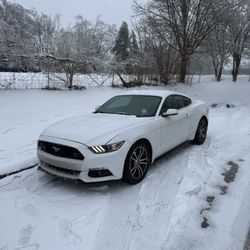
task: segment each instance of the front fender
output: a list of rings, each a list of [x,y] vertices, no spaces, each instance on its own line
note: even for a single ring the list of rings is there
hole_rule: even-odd
[[[152,152],[152,161],[159,155],[160,149],[160,145],[161,131],[160,124],[157,118],[145,124],[141,125],[127,130],[120,133],[111,139],[108,143],[108,144],[113,143],[120,141],[125,141],[127,145],[127,153],[132,146],[133,144],[142,139],[146,139],[151,144]]]

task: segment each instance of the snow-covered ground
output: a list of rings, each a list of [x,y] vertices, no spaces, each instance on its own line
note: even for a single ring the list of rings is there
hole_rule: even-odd
[[[21,249],[149,249],[211,249],[215,250],[242,249],[250,222],[250,153],[250,84],[247,77],[241,77],[237,85],[227,79],[220,83],[212,82],[210,76],[191,86],[175,85],[167,88],[182,92],[194,97],[208,101],[213,107],[210,112],[210,120],[208,136],[205,145],[197,146],[187,143],[167,154],[154,163],[144,181],[136,186],[131,186],[118,182],[91,184],[76,183],[49,176],[35,168],[18,173],[0,180],[0,250]],[[43,128],[56,121],[71,115],[87,113],[113,95],[127,90],[92,87],[82,92],[29,90],[9,91],[0,91],[0,175],[5,174],[35,164],[36,160],[35,150],[37,137]]]
[[[0,169],[0,175],[19,170],[25,167],[30,166],[37,162],[36,153],[36,143],[38,136],[45,127],[56,121],[75,115],[90,112],[109,98],[119,92],[121,92],[118,89],[93,87],[85,91],[61,91],[31,90],[8,90],[0,91]]]

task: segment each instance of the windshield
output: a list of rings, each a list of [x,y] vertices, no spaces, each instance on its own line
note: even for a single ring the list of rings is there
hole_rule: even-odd
[[[138,117],[148,117],[155,116],[162,98],[158,96],[136,95],[119,95],[121,96],[116,96],[112,98],[105,103],[99,108],[94,112],[97,113],[118,114],[125,115],[134,115]]]

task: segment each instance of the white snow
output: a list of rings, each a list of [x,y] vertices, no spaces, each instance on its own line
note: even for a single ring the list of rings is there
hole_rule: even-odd
[[[167,154],[154,163],[143,182],[135,186],[131,186],[118,182],[91,184],[76,183],[55,178],[33,168],[5,178],[0,181],[0,249],[68,249],[182,249],[211,249],[215,250],[242,249],[250,222],[250,181],[250,84],[247,76],[242,76],[236,85],[227,77],[220,83],[213,82],[211,75],[202,79],[201,83],[195,83],[191,86],[178,84],[168,87],[169,90],[182,92],[199,99],[205,100],[212,104],[218,105],[210,110],[208,138],[203,146],[197,146],[187,143]],[[48,125],[60,119],[73,115],[87,113],[113,95],[127,90],[91,87],[84,91],[52,91],[30,90],[0,91],[0,175],[24,168],[36,163],[35,149],[38,135]],[[230,168],[229,160],[240,166],[234,181],[228,184],[221,174]],[[200,227],[205,216],[209,225],[206,229]],[[220,186],[228,186],[227,192],[222,196]],[[206,200],[208,196],[215,196],[210,206]]]
[[[4,91],[0,91],[0,115],[1,119],[0,126],[0,175],[15,171],[34,164],[37,162],[36,153],[36,147],[37,139],[42,130],[52,123],[71,116],[90,112],[109,98],[119,92],[121,91],[117,89],[95,87],[83,92],[77,91],[55,91],[57,92],[42,90],[18,90],[14,91],[8,90]]]

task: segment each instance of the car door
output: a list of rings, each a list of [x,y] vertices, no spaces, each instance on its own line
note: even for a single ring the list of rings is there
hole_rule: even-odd
[[[166,152],[172,149],[178,145],[186,141],[188,138],[190,126],[190,121],[191,117],[189,107],[191,103],[191,99],[180,95],[169,95],[165,100],[162,107],[160,112],[161,136],[161,149],[162,153]],[[164,117],[161,115],[169,109],[177,109],[179,114],[171,116]]]

